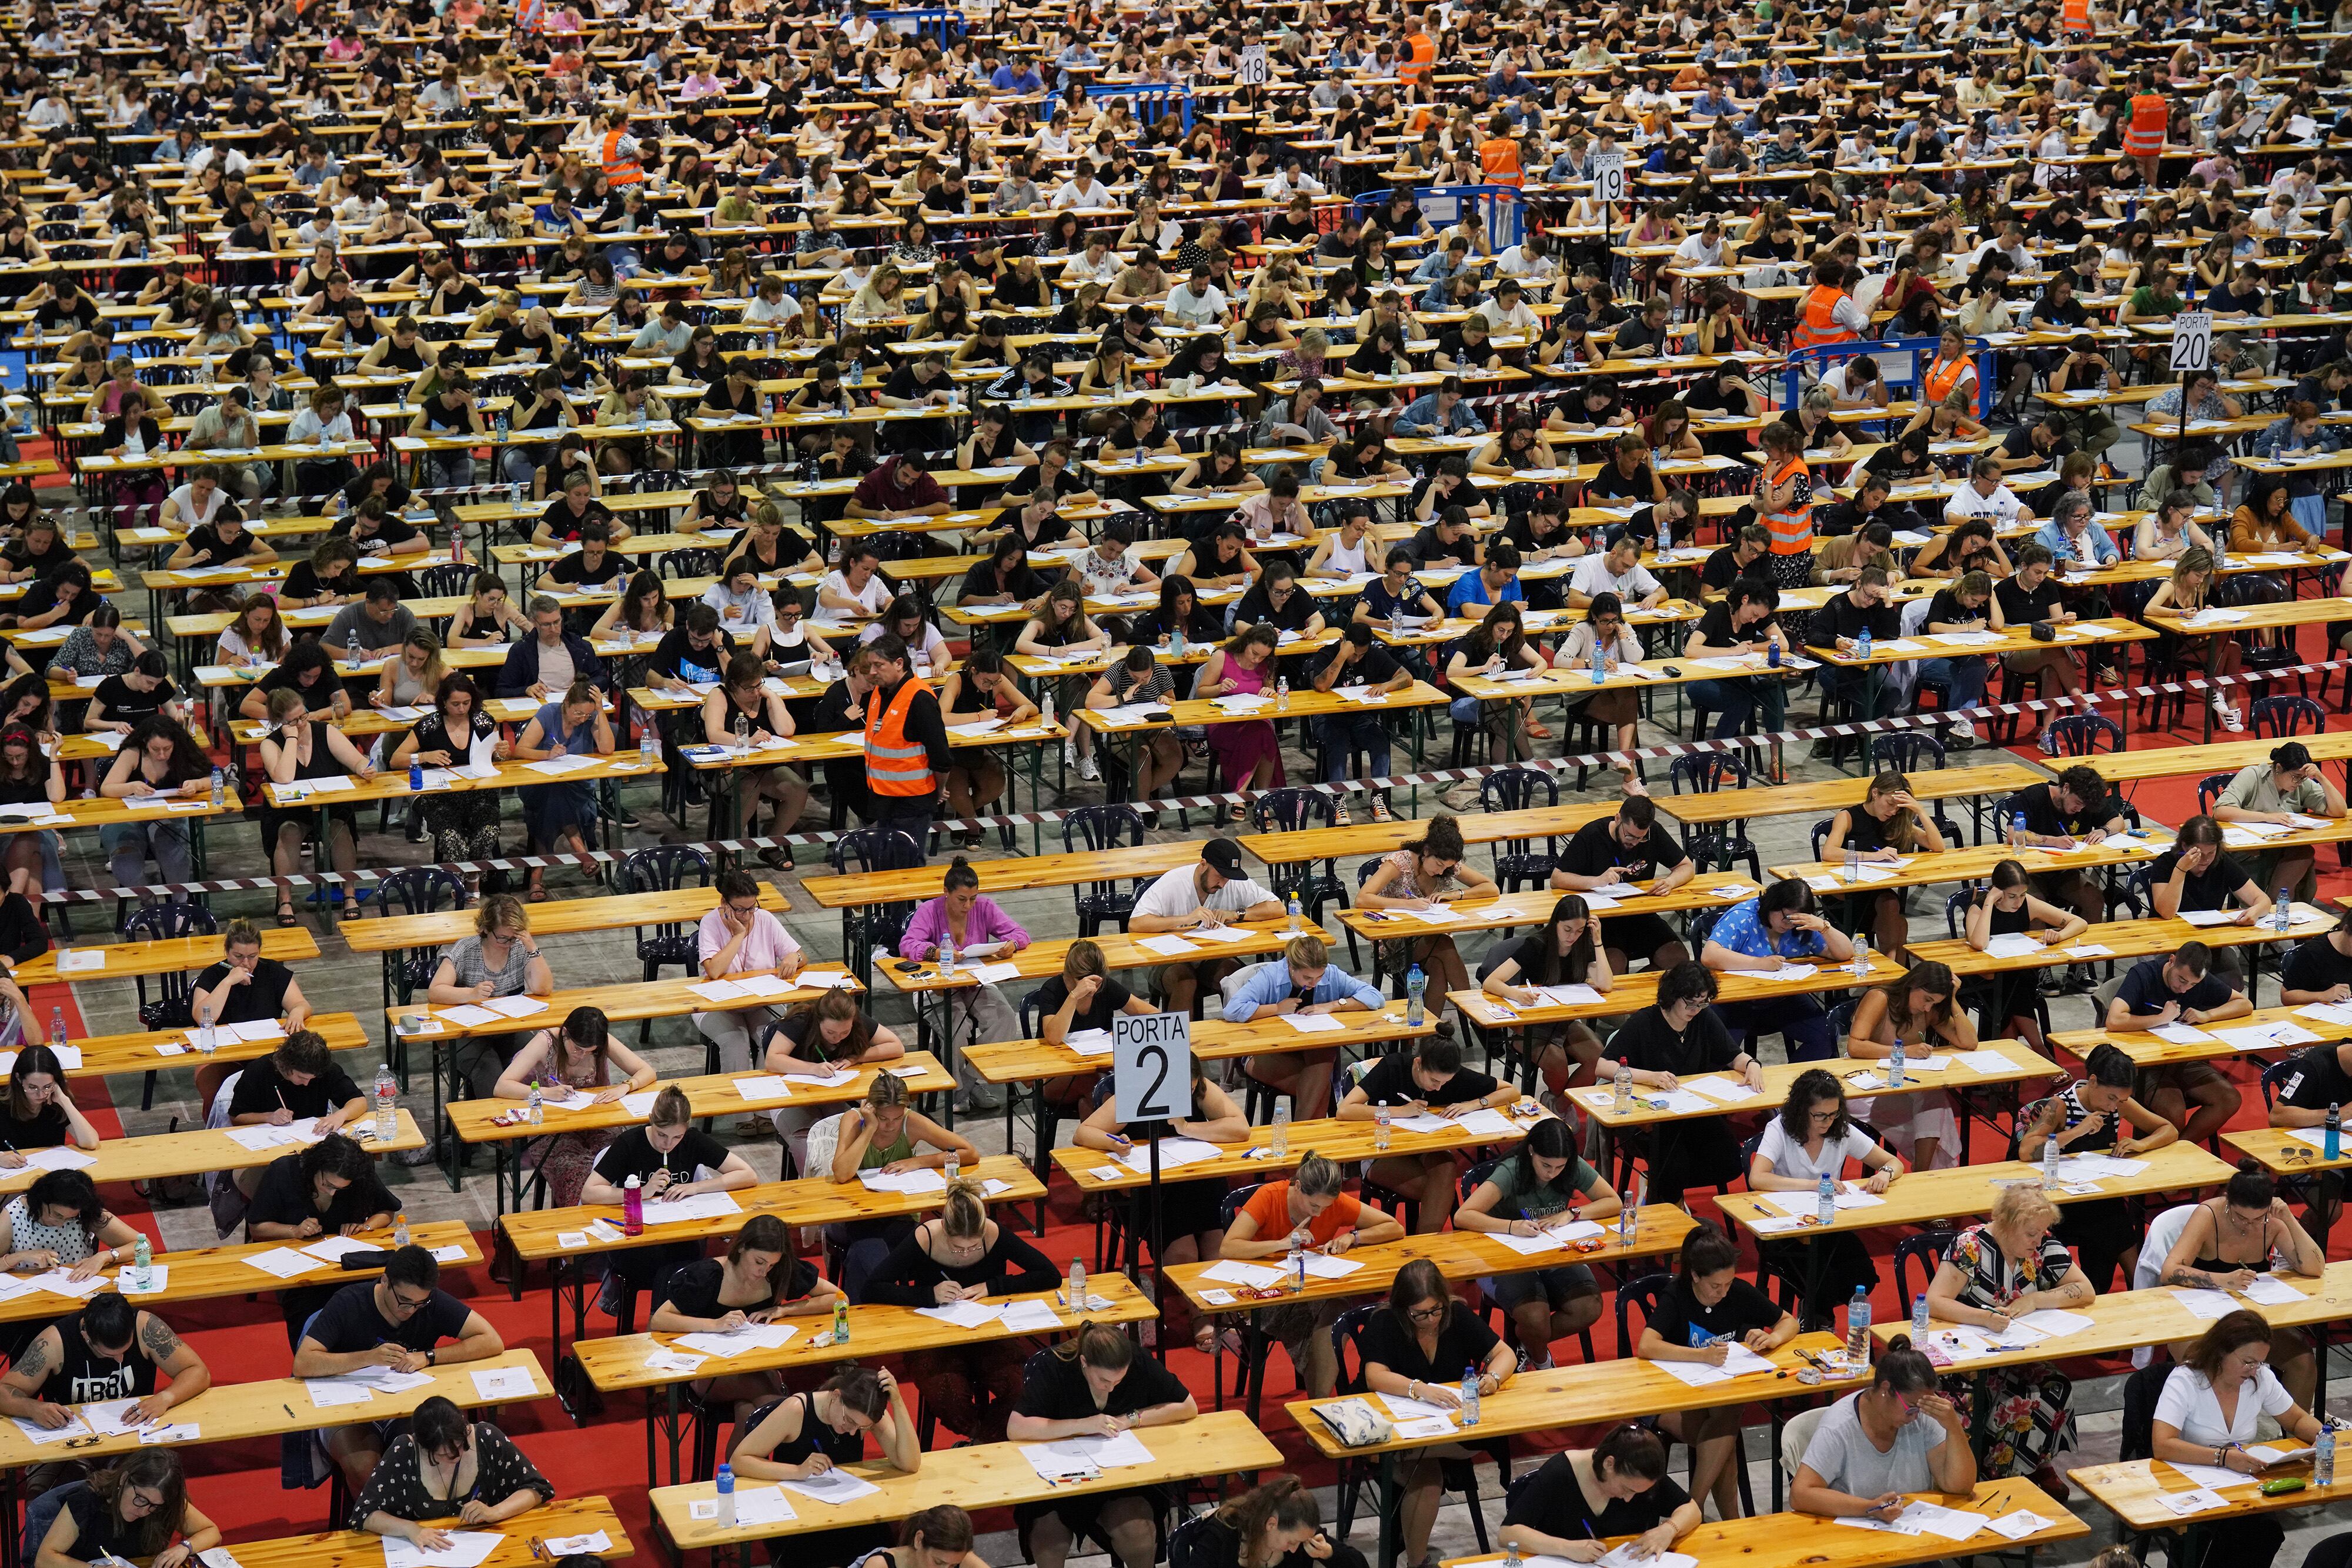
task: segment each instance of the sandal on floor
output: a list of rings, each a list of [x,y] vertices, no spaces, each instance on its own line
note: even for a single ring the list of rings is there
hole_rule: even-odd
[[[278,925],[281,927],[293,927],[299,924],[299,918],[290,901],[280,903],[277,910],[276,918]]]
[[[528,888],[526,901],[532,904],[549,901],[551,895],[543,885]]]
[[[1196,1324],[1192,1339],[1193,1348],[1202,1354],[1213,1354],[1216,1347],[1216,1328],[1213,1321],[1205,1320]]]

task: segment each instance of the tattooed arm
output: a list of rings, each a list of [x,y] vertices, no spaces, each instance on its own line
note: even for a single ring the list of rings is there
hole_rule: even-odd
[[[2242,1268],[2218,1274],[2199,1270],[2193,1265],[2201,1256],[2220,1256],[2213,1211],[2210,1205],[2200,1205],[2183,1228],[2179,1238],[2165,1260],[2160,1281],[2166,1285],[2179,1288],[2230,1291],[2244,1289],[2254,1278],[2252,1269]]]
[[[39,1394],[51,1371],[62,1359],[62,1343],[59,1327],[54,1323],[36,1335],[0,1379],[0,1415],[30,1420],[51,1430],[68,1425],[73,1418],[68,1408],[40,1400]]]
[[[194,1350],[161,1318],[142,1311],[138,1316],[138,1335],[141,1351],[156,1364],[159,1376],[170,1379],[140,1402],[133,1416],[142,1422],[162,1420],[170,1409],[204,1393],[210,1385],[209,1369]]]

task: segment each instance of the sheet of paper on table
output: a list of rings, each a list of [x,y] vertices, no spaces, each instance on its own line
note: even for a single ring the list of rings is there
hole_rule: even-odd
[[[498,1532],[457,1531],[448,1532],[448,1545],[429,1551],[410,1541],[395,1537],[384,1537],[383,1543],[386,1568],[477,1568],[506,1538]]]
[[[848,1470],[836,1468],[815,1477],[781,1482],[783,1489],[803,1498],[830,1506],[839,1506],[878,1492],[880,1488]]]

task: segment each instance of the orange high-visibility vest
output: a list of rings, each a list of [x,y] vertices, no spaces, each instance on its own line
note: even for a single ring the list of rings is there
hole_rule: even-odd
[[[618,129],[606,132],[603,144],[602,167],[608,187],[618,187],[641,182],[645,177],[637,159],[621,157],[619,146],[625,133]]]
[[[1769,549],[1774,555],[1790,555],[1810,550],[1812,542],[1811,505],[1810,501],[1784,511],[1759,513],[1759,518],[1771,536]],[[1774,486],[1785,483],[1792,474],[1810,474],[1807,465],[1801,455],[1792,457],[1777,472],[1768,474],[1768,482]]]
[[[1835,320],[1835,308],[1846,297],[1841,288],[1817,284],[1811,287],[1800,304],[1798,321],[1791,334],[1791,346],[1798,349],[1857,340],[1859,334]]]
[[[1399,71],[1400,78],[1408,82],[1428,79],[1436,53],[1435,42],[1425,33],[1417,31],[1407,37],[1408,61]]]
[[[1507,137],[1492,137],[1481,142],[1479,152],[1483,176],[1486,183],[1517,187],[1523,184],[1524,176],[1520,162],[1518,142]]]
[[[2093,26],[2088,0],[2062,0],[2062,27],[2068,32],[2089,33]]]
[[[909,676],[886,708],[869,700],[864,743],[868,786],[876,795],[904,799],[928,798],[937,792],[938,779],[929,768],[926,747],[906,735],[906,721],[916,694],[929,690],[920,679]]]
[[[2135,95],[2130,101],[2130,121],[2124,141],[2125,151],[2131,155],[2144,157],[2158,155],[2164,147],[2169,111],[2169,100],[2161,95],[2148,93]]]
[[[1924,380],[1925,389],[1929,402],[1941,402],[1958,384],[1970,367],[1970,361],[1965,357],[1951,361],[1935,361],[1927,368]]]
[[[536,34],[543,29],[545,22],[545,0],[521,0],[518,6],[516,26],[518,31],[527,34]]]

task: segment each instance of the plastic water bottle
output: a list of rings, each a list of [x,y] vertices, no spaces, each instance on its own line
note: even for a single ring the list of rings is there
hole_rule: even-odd
[[[1847,847],[1845,877],[1849,883],[1859,883],[1860,877],[1861,853],[1858,847],[1850,841]]]
[[[52,1012],[49,1033],[49,1044],[54,1048],[63,1047],[68,1042],[68,1029],[62,1007],[54,1007]],[[65,972],[60,963],[59,973]]]
[[[1303,923],[1303,913],[1300,896],[1295,889],[1288,895],[1286,902],[1287,931],[1294,934],[1300,930]]]
[[[1406,632],[1404,613],[1401,604],[1392,608],[1390,617],[1390,627],[1392,636],[1402,642]]]
[[[1872,958],[1867,935],[1857,934],[1853,940],[1854,956],[1850,967],[1851,972],[1858,976],[1869,974]]]
[[[641,1183],[638,1176],[632,1173],[624,1186],[624,1234],[629,1237],[641,1236],[644,1227],[644,1202]]]
[[[2288,931],[2293,922],[2292,906],[2289,890],[2283,887],[2276,892],[2273,914],[2275,928],[2283,934]]]
[[[957,961],[956,946],[951,935],[943,931],[939,948],[939,963],[942,977],[950,976],[955,972]]]
[[[1621,1249],[1630,1251],[1634,1244],[1638,1228],[1638,1204],[1622,1202],[1618,1220],[1618,1235]]]
[[[639,431],[643,431],[647,425],[647,413],[644,404],[640,403],[635,411],[634,419],[634,425]]]
[[[1305,1254],[1294,1230],[1285,1262],[1285,1270],[1292,1292],[1304,1292],[1307,1281]]]
[[[373,1086],[373,1109],[376,1138],[381,1142],[389,1143],[397,1135],[397,1082],[386,1064],[380,1064]]]
[[[1596,641],[1589,660],[1590,683],[1596,686],[1601,685],[1606,678],[1604,656],[1601,644]]]
[[[1427,984],[1426,977],[1420,967],[1416,964],[1410,967],[1406,982],[1407,1002],[1406,1020],[1409,1028],[1418,1030],[1424,1020],[1425,1011],[1424,996]]]
[[[943,1176],[946,1183],[951,1186],[960,1177],[960,1152],[951,1147],[945,1152],[943,1168]]]
[[[2323,1155],[2331,1162],[2340,1157],[2341,1145],[2340,1106],[2336,1103],[2331,1103],[2326,1111],[2324,1124]]]
[[[1861,630],[1856,644],[1857,650],[1857,657],[1866,660],[1873,655],[1873,639],[1870,627],[1865,624]]]
[[[1672,549],[1671,535],[1669,526],[1664,518],[1660,518],[1657,525],[1656,555],[1662,560],[1670,554]]]
[[[735,1478],[729,1462],[721,1461],[718,1468],[716,1479],[717,1505],[718,1509],[717,1524],[720,1530],[733,1529],[735,1522]]]
[[[1767,641],[1766,662],[1768,669],[1777,670],[1781,667],[1782,656],[1781,645],[1776,641]]]
[[[394,1248],[404,1248],[412,1244],[412,1232],[404,1209],[396,1210],[393,1238]]]
[[[216,1045],[213,1032],[213,1009],[208,1005],[198,1010],[198,1028],[194,1040],[196,1048],[200,1052],[208,1053],[215,1050]]]
[[[224,770],[217,766],[211,769],[211,804],[216,810],[224,807],[226,800],[226,779]]]
[[[1818,1187],[1817,1218],[1821,1225],[1826,1228],[1834,1223],[1836,1186],[1835,1179],[1828,1172],[1819,1176]]]
[[[1289,686],[1286,676],[1278,676],[1276,690],[1276,706],[1278,710],[1287,710],[1289,704]]]
[[[2058,1137],[2054,1134],[2046,1138],[2043,1150],[2042,1180],[2045,1188],[2054,1189],[2058,1184],[2061,1155]]]
[[[1894,1041],[1888,1070],[1888,1084],[1891,1089],[1899,1089],[1904,1085],[1906,1063],[1904,1040],[1898,1035]]]
[[[1376,1152],[1385,1153],[1390,1149],[1391,1142],[1391,1116],[1388,1104],[1381,1103],[1375,1107],[1374,1145]]]
[[[1481,1396],[1477,1369],[1475,1365],[1465,1367],[1461,1385],[1460,1398],[1459,1424],[1464,1427],[1475,1427],[1480,1423],[1480,1404]]]
[[[1050,692],[1041,695],[1039,706],[1039,724],[1049,731],[1056,725],[1056,709],[1055,696]]]
[[[2334,1427],[2323,1416],[2321,1428],[2315,1444],[2313,1482],[2315,1487],[2324,1489],[2333,1487],[2336,1453]]]
[[[862,359],[853,359],[847,370],[847,379],[850,385],[862,388],[866,377]]]
[[[149,1239],[142,1232],[134,1239],[134,1257],[131,1272],[131,1282],[134,1289],[142,1291],[150,1288],[152,1280],[152,1252]]]
[[[1930,1313],[1927,1296],[1925,1291],[1915,1294],[1911,1317],[1911,1335],[1915,1348],[1924,1346],[1929,1330]]]
[[[1503,1568],[1524,1568],[1523,1561],[1519,1553],[1515,1538],[1506,1542]]]
[[[834,1314],[833,1333],[834,1343],[837,1345],[850,1342],[851,1333],[846,1297],[837,1297]]]
[[[1288,1101],[1277,1101],[1274,1110],[1269,1143],[1272,1156],[1279,1161],[1286,1157],[1291,1116]]]
[[[361,648],[358,632],[355,626],[347,633],[346,647],[346,663],[355,665],[361,662]]]
[[[421,762],[413,757],[409,768],[408,778],[410,789],[414,792],[421,792],[425,787],[424,769]]]
[[[542,1125],[544,1121],[543,1099],[540,1084],[535,1079],[530,1085],[526,1111],[526,1117],[528,1124],[534,1126]]]
[[[1849,1303],[1848,1312],[1848,1355],[1854,1370],[1858,1372],[1870,1365],[1870,1348],[1871,1306],[1864,1288],[1858,1285]]]
[[[2010,847],[2014,851],[2022,850],[2029,831],[2025,812],[2019,810],[2013,814],[2011,828]]]
[[[1171,627],[1171,657],[1180,661],[1184,657],[1186,649],[1186,640],[1184,627],[1181,623]]]
[[[1084,1313],[1087,1297],[1087,1278],[1086,1267],[1080,1256],[1073,1255],[1069,1266],[1066,1278],[1067,1299],[1071,1312]]]
[[[1628,1064],[1621,1062],[1615,1075],[1615,1105],[1618,1110],[1630,1110],[1633,1103],[1634,1084],[1633,1071]]]
[[[510,433],[510,427],[508,414],[502,409],[494,414],[494,432],[499,441],[502,444],[507,440]]]

